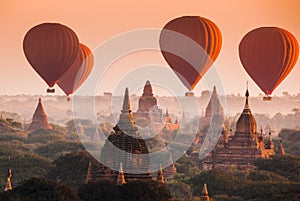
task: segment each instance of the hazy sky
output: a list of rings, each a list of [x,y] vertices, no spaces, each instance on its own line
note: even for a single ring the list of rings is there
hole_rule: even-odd
[[[18,1],[14,0],[0,0],[0,25],[1,29],[0,46],[0,66],[1,70],[0,85],[0,94],[45,94],[46,84],[33,70],[25,58],[22,48],[23,37],[31,27],[44,22],[59,22],[72,28],[77,34],[81,42],[87,45],[93,50],[105,41],[116,35],[135,29],[152,28],[161,28],[169,21],[174,18],[186,15],[198,15],[212,20],[221,29],[223,40],[223,45],[219,56],[216,61],[216,67],[222,79],[226,93],[243,93],[245,89],[245,82],[249,79],[249,88],[254,95],[258,94],[260,90],[246,73],[239,60],[238,53],[238,44],[241,39],[248,31],[261,26],[278,26],[286,29],[293,33],[299,41],[300,37],[300,2],[296,0],[225,0],[215,1],[211,0],[203,1],[199,0],[191,1],[164,1],[160,0],[144,1],[90,1],[34,0]],[[273,93],[280,95],[284,91],[288,91],[292,94],[300,93],[300,87],[299,81],[300,73],[299,60],[294,69],[286,79]],[[119,68],[130,70],[134,62],[122,61]],[[195,90],[196,94],[205,89],[200,84]],[[119,79],[122,75],[117,75],[114,79]],[[107,86],[106,91],[113,90]],[[119,73],[116,69],[112,74]],[[149,59],[154,55],[150,54]],[[147,60],[144,54],[143,59]],[[129,66],[124,66],[127,62]],[[62,93],[58,90],[58,94]]]

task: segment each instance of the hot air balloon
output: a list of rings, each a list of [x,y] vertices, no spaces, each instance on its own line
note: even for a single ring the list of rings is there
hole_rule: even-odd
[[[70,67],[73,63],[78,54],[79,48],[79,41],[74,31],[64,25],[57,23],[44,23],[36,26],[30,29],[26,34],[23,41],[23,48],[26,58],[33,68],[48,85],[51,88],[58,80]],[[49,89],[48,88],[47,92],[54,92],[54,89]]]
[[[84,44],[80,44],[80,50],[78,53],[77,57],[74,62],[65,74],[59,79],[57,83],[58,85],[64,92],[67,96],[74,93],[83,83],[86,80],[90,73],[93,67],[94,62],[94,58],[92,53],[90,49],[86,46]],[[69,98],[68,96],[68,100],[70,100]]]
[[[298,58],[299,50],[298,42],[294,36],[289,32],[281,28],[275,27],[261,27],[251,31],[244,36],[239,45],[239,56],[242,64],[244,68],[249,75],[265,94],[264,100],[271,100],[270,95],[274,90],[285,78],[289,74],[293,68]]]
[[[172,20],[165,25],[160,35],[160,47],[162,54],[166,61],[181,81],[190,91],[185,94],[187,95],[193,95],[193,89],[216,59],[220,51],[222,43],[222,37],[219,28],[211,21],[205,18],[197,16],[184,16]]]

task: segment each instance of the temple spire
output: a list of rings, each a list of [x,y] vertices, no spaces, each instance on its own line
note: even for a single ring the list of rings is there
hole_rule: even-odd
[[[6,181],[7,181],[4,191],[8,191],[12,190],[11,177],[12,179],[12,173],[10,165],[10,157],[9,155],[8,162],[8,170],[7,177]]]
[[[248,83],[248,80],[247,82],[246,91],[245,96],[246,98],[245,109],[250,109],[249,102],[248,98],[249,99]]]
[[[119,129],[127,134],[136,135],[137,128],[134,121],[133,114],[131,113],[129,97],[129,93],[128,88],[126,88],[123,103],[123,107],[121,111],[121,112],[117,126]]]
[[[129,95],[129,91],[127,87],[125,90],[125,93],[123,103],[123,107],[121,112],[124,113],[131,112],[130,107]]]
[[[266,145],[266,149],[274,149],[274,144],[272,140],[271,133],[270,131],[269,133],[269,137],[268,141]]]
[[[168,107],[166,110],[166,117],[169,117]]]
[[[285,151],[282,144],[282,140],[280,140],[280,143],[278,149],[278,154],[282,156],[286,155],[285,154]]]
[[[92,179],[92,162],[90,161],[88,166],[88,170],[87,175],[85,182],[86,184],[92,181],[93,177]]]
[[[217,97],[217,95],[216,86],[214,84],[212,95],[213,96]]]
[[[264,133],[263,135],[264,132],[262,127],[261,130],[260,137],[263,142],[264,140]]]
[[[202,193],[200,194],[202,194],[200,198],[200,201],[209,201],[209,199],[210,201],[209,196],[206,183],[204,183],[203,186]]]
[[[123,169],[122,162],[120,164],[119,171],[117,179],[117,185],[123,185],[127,183],[125,180],[124,173]]]
[[[157,177],[157,182],[158,182],[163,184],[164,182],[164,178],[161,164],[160,166]]]
[[[169,160],[168,162],[169,166],[165,168],[164,167],[163,175],[165,180],[171,180],[173,178],[176,173],[176,168],[172,158],[171,152],[169,155]]]
[[[217,92],[216,86],[213,87],[213,91],[212,93],[209,101],[207,106],[205,110],[204,118],[206,118],[210,120],[214,115],[217,115],[223,118],[224,117],[224,113],[223,108],[220,102],[219,96]]]
[[[146,96],[153,96],[152,88],[151,84],[149,80],[147,80],[143,90],[143,94],[141,95]]]

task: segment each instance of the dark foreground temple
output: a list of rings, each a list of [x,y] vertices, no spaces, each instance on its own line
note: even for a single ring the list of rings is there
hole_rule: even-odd
[[[148,155],[149,151],[144,140],[139,138],[138,139],[137,129],[130,109],[130,105],[128,88],[126,88],[125,95],[119,121],[113,129],[114,130],[108,138],[103,146],[100,158],[100,161],[104,163],[103,167],[97,170],[93,171],[93,167],[89,167],[89,171],[87,179],[87,182],[96,182],[100,180],[108,180],[119,181],[118,183],[124,179],[127,181],[139,179],[152,179],[149,169],[150,159]]]

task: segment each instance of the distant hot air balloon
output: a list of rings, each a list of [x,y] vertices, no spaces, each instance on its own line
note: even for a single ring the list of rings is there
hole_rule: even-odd
[[[220,51],[222,44],[222,37],[219,28],[211,21],[205,18],[197,16],[184,16],[172,20],[165,25],[160,35],[160,48],[163,56],[172,69],[181,81],[190,91],[193,90],[196,85],[204,75],[212,64],[216,59]],[[194,94],[189,92],[185,95]]]
[[[90,73],[93,67],[94,62],[94,58],[92,53],[90,49],[86,46],[84,44],[80,44],[80,50],[78,53],[77,57],[72,65],[64,75],[59,79],[57,83],[59,87],[63,90],[66,95],[68,96],[76,91],[83,83],[86,80]]]
[[[268,96],[274,91],[274,90],[285,78],[289,74],[293,68],[298,58],[299,50],[298,42],[294,36],[289,32],[281,28],[275,27],[262,27],[253,30],[246,34],[241,41],[239,45],[239,56],[242,64],[248,74],[261,89],[265,93],[267,97],[264,97],[264,100],[269,100],[272,98]]]
[[[23,48],[26,58],[33,68],[41,77],[47,83],[50,88],[54,86],[54,85],[58,80],[70,67],[73,63],[78,54],[79,46],[79,41],[74,31],[64,25],[56,23],[44,23],[36,26],[30,29],[26,34],[23,41]],[[48,89],[47,92],[54,92],[54,89]]]

